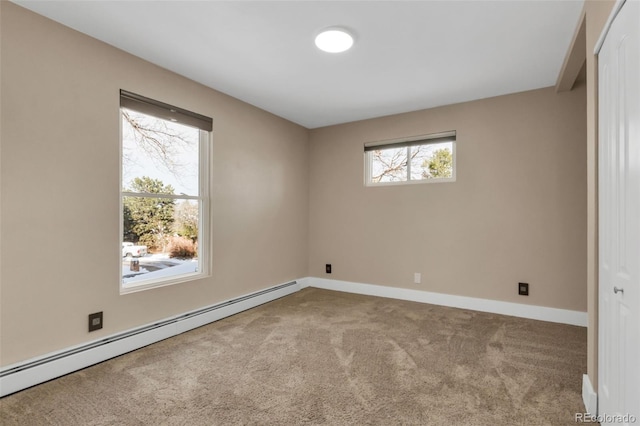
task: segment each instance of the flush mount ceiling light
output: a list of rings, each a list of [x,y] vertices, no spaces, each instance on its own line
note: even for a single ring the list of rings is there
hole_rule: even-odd
[[[352,47],[354,40],[352,35],[343,28],[333,27],[324,30],[317,35],[315,39],[315,44],[320,50],[331,53],[338,53],[346,51]]]

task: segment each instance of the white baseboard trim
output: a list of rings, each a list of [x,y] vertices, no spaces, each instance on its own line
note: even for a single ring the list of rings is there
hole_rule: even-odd
[[[437,293],[418,290],[399,288],[312,277],[308,277],[299,281],[303,287],[313,287],[344,292],[405,300],[466,309],[552,322],[586,327],[588,322],[588,314],[583,312],[508,302]]]
[[[5,367],[0,370],[0,398],[10,394],[98,363],[221,319],[299,291],[302,287],[299,282],[293,281],[256,292],[162,320],[158,322],[62,350]]]
[[[598,414],[598,397],[596,393],[593,388],[588,375],[583,375],[582,396],[583,402],[585,406],[585,412],[594,416]]]
[[[406,289],[310,277],[297,280],[172,317],[155,323],[54,352],[0,369],[0,398],[7,395],[84,368],[235,314],[296,292],[305,287],[310,287],[419,302],[535,319],[581,326],[587,326],[587,313],[506,302]],[[583,385],[583,399],[588,412],[595,413],[597,408],[597,396],[593,390],[586,374]]]

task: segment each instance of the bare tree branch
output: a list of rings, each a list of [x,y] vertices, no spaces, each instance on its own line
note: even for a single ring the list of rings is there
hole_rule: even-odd
[[[404,169],[405,171],[407,166],[406,151],[404,150],[395,150],[392,157],[387,160],[383,154],[384,150],[375,150],[373,152],[374,160],[381,164],[383,169],[379,175],[372,176],[372,182],[380,182],[384,176],[397,177]]]
[[[191,146],[192,142],[182,134],[169,128],[163,120],[155,119],[150,122],[146,121],[143,116],[139,115],[134,117],[129,111],[123,109],[123,116],[127,124],[130,126],[136,145],[158,166],[165,169],[179,180],[184,174],[182,169],[186,166],[179,161],[180,153],[187,147]],[[129,153],[123,151],[123,158],[124,162],[134,163],[134,161]]]

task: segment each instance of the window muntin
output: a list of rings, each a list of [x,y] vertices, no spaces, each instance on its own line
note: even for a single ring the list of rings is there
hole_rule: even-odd
[[[200,278],[208,273],[207,257],[208,253],[207,225],[209,221],[208,173],[209,131],[201,128],[210,126],[212,122],[199,127],[202,116],[128,93],[124,91],[121,100],[121,239],[122,252],[121,273],[121,294]],[[137,96],[134,102],[128,101],[126,95]],[[184,112],[195,116],[184,119]],[[139,246],[146,246],[146,250],[135,250]],[[169,108],[165,114],[163,107]]]
[[[396,184],[435,182],[450,182],[455,181],[455,132],[447,132],[441,134],[401,140],[372,143],[365,145],[365,184],[369,186]]]

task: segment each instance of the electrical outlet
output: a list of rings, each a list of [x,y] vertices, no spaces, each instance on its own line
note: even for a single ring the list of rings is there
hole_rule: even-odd
[[[527,283],[518,283],[518,293],[519,295],[528,296],[529,294],[529,284]]]
[[[416,272],[415,274],[414,272],[414,283],[416,284],[420,284],[421,282],[421,273]]]
[[[325,266],[325,270],[327,274],[331,274],[332,272],[332,265],[330,264],[326,264]]]
[[[89,319],[88,326],[88,331],[90,332],[98,330],[103,328],[103,311],[95,313],[89,315],[88,318]]]

